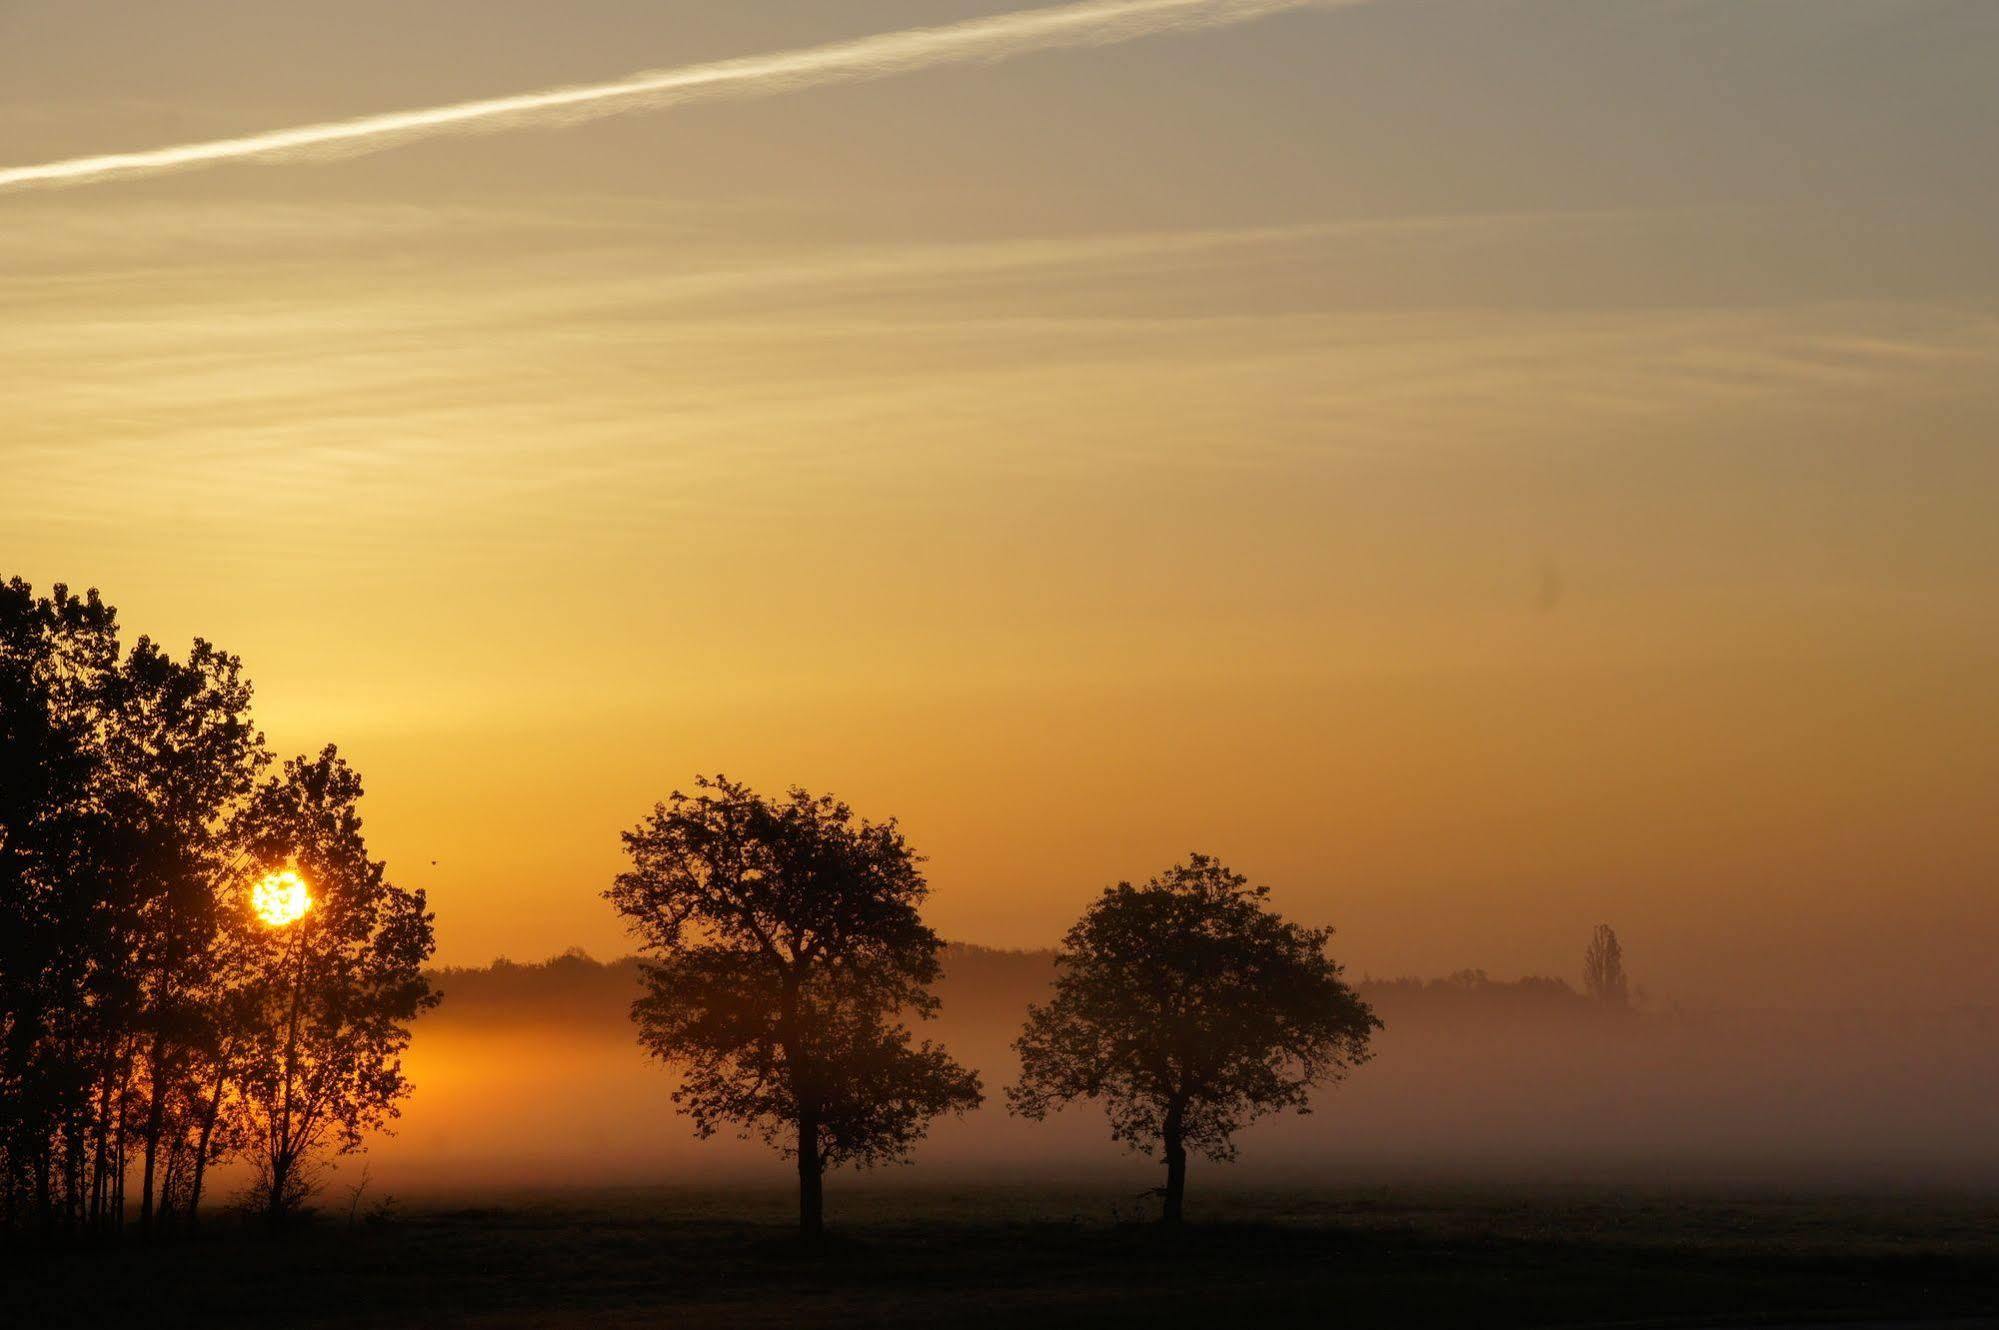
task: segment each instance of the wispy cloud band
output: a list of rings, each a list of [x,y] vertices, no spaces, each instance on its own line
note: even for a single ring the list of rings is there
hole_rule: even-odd
[[[555,125],[697,100],[765,96],[821,84],[865,81],[940,65],[993,62],[1044,49],[1111,44],[1158,33],[1225,26],[1301,7],[1352,6],[1368,0],[1086,0],[1082,3],[1021,11],[943,26],[910,29],[840,42],[640,73],[614,80],[287,128],[238,137],[0,169],[0,190],[92,183],[239,161],[375,151],[417,138],[528,125]]]

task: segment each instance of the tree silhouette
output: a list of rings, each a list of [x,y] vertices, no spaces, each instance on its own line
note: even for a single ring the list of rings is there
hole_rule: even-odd
[[[150,1230],[169,1203],[167,1180],[180,1181],[188,1172],[186,1152],[206,1063],[201,1053],[216,1037],[208,1003],[215,963],[217,885],[237,858],[231,812],[252,787],[269,756],[248,714],[252,691],[238,659],[197,638],[185,662],[177,661],[149,639],[140,638],[113,679],[103,736],[107,803],[137,853],[122,871],[139,907],[133,957],[138,967],[141,1039],[134,1050],[142,1074],[134,1081],[140,1166],[140,1227]]]
[[[1630,999],[1628,981],[1623,966],[1621,945],[1614,930],[1609,925],[1601,924],[1595,928],[1584,954],[1584,984],[1586,994],[1594,1000],[1607,1006],[1622,1008],[1628,1006]]]
[[[115,612],[95,595],[73,596],[60,584],[45,598],[17,577],[0,586],[0,1166],[0,1204],[9,1227],[31,1222],[48,1231],[82,1225],[86,1206],[94,1220],[108,1204],[111,1097],[110,1067],[137,1008],[137,990],[122,962],[135,921],[131,889],[110,869],[123,850],[99,797],[103,783],[100,724],[119,658]]]
[[[1168,1166],[1162,1217],[1171,1224],[1181,1221],[1189,1149],[1221,1162],[1235,1157],[1234,1133],[1262,1114],[1289,1108],[1308,1113],[1311,1088],[1336,1081],[1370,1056],[1369,1037],[1381,1024],[1347,984],[1325,950],[1333,931],[1289,924],[1267,907],[1268,887],[1255,887],[1211,857],[1197,855],[1137,888],[1123,881],[1103,893],[1064,937],[1052,1000],[1033,1006],[1015,1047],[1021,1058],[1020,1081],[1006,1092],[1012,1110],[1032,1120],[1079,1098],[1103,1100],[1114,1138],[1151,1157],[1156,1147]]]
[[[237,887],[231,912],[245,959],[244,980],[233,1001],[246,1015],[236,1056],[247,1147],[258,1170],[257,1193],[272,1224],[281,1223],[313,1193],[324,1156],[358,1149],[365,1133],[398,1116],[397,1102],[410,1091],[400,1063],[410,1039],[409,1022],[437,1002],[422,971],[435,945],[424,892],[404,890],[387,881],[384,863],[369,859],[357,807],[363,791],[359,777],[330,745],[315,758],[295,758],[258,792],[243,816],[245,842],[261,864],[291,863],[312,886],[312,907],[297,923],[274,929],[254,920],[245,885]]]
[[[623,840],[633,866],[605,893],[645,945],[644,994],[632,1007],[641,1042],[653,1055],[685,1069],[674,1101],[704,1139],[728,1122],[797,1161],[801,1236],[815,1240],[823,1231],[823,1174],[842,1163],[863,1166],[906,1159],[936,1116],[970,1110],[982,1099],[978,1077],[928,1041],[915,1046],[901,1016],[931,1017],[942,942],[917,913],[929,889],[897,824],[857,821],[847,805],[794,788],[782,799],[765,799],[741,783],[701,777],[692,796],[677,791]]]
[[[297,1111],[277,1113],[278,1196],[298,1200],[299,1163],[324,1146],[350,1147],[406,1093],[398,1062],[410,1018],[430,1003],[419,971],[432,946],[422,895],[397,891],[366,858],[354,809],[360,783],[330,749],[258,788],[269,755],[248,714],[252,691],[237,659],[198,639],[183,660],[143,638],[121,655],[115,613],[94,591],[78,597],[59,584],[43,597],[18,577],[0,585],[0,1225],[59,1233],[120,1228],[129,1209],[148,1229],[195,1220],[209,1163],[246,1143],[286,1092]],[[286,932],[290,969],[273,960],[282,939],[253,925],[241,898],[264,864],[285,860],[305,867],[321,900],[310,927]],[[298,1028],[273,1058],[273,1009],[280,989]]]

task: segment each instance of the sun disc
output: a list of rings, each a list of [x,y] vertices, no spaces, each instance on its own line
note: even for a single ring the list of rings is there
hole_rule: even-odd
[[[269,874],[253,887],[252,904],[254,911],[268,927],[283,927],[302,918],[311,906],[311,898],[304,881],[296,872],[286,870]]]

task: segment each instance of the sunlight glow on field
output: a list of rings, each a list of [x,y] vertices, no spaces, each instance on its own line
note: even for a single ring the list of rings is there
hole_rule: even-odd
[[[254,911],[265,924],[273,928],[284,927],[302,918],[311,907],[311,898],[305,882],[296,872],[286,870],[270,874],[257,883],[253,889],[252,903]]]

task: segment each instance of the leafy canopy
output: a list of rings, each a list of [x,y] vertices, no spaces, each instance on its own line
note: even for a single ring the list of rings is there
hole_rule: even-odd
[[[633,1006],[642,1044],[655,1056],[686,1068],[675,1101],[704,1138],[730,1122],[794,1157],[804,1140],[820,1166],[881,1163],[905,1158],[935,1116],[977,1106],[979,1079],[929,1041],[913,1047],[902,1016],[931,1017],[942,942],[917,913],[928,890],[916,856],[895,824],[858,821],[845,803],[794,788],[783,799],[767,799],[721,775],[698,780],[695,795],[676,792],[623,840],[633,865],[606,894],[646,946],[645,993]]]
[[[433,918],[424,891],[400,888],[387,878],[385,863],[370,858],[360,815],[361,777],[330,745],[314,758],[297,757],[257,790],[240,817],[239,833],[257,871],[239,876],[228,892],[237,983],[228,997],[239,1013],[241,1122],[275,1210],[294,1206],[309,1194],[316,1159],[359,1150],[369,1132],[387,1129],[411,1089],[401,1062],[411,1040],[410,1023],[440,1001],[422,971],[434,948]],[[294,866],[312,886],[312,907],[297,924],[274,930],[259,923],[250,905],[251,883],[261,870],[287,864]]]
[[[1201,854],[1136,888],[1126,881],[1106,890],[1064,937],[1052,1001],[1034,1006],[1015,1046],[1023,1061],[1020,1082],[1006,1092],[1013,1111],[1034,1120],[1075,1099],[1102,1099],[1115,1137],[1147,1155],[1168,1135],[1218,1161],[1234,1158],[1233,1133],[1263,1114],[1284,1109],[1309,1112],[1308,1093],[1368,1059],[1370,1036],[1381,1024],[1347,984],[1325,950],[1334,930],[1289,924],[1267,907],[1268,891]]]

